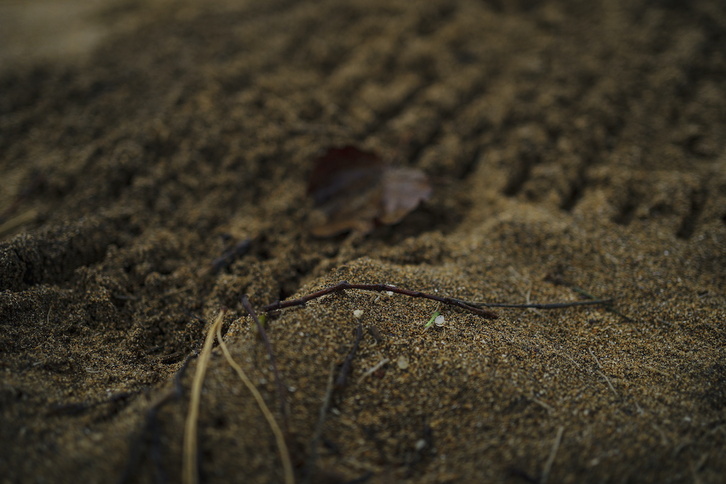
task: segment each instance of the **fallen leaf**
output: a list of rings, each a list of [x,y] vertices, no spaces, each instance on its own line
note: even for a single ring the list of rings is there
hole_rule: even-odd
[[[332,148],[316,160],[308,185],[308,193],[314,198],[315,210],[311,218],[312,234],[319,237],[333,236],[348,231],[352,231],[364,234],[369,232],[377,225],[390,225],[400,221],[423,201],[430,197],[432,190],[428,179],[424,173],[417,169],[394,167],[386,163],[375,153],[363,151],[353,146],[346,146],[341,148]]]

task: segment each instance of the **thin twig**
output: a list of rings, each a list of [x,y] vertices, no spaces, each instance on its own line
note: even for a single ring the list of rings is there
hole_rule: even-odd
[[[138,468],[144,453],[146,435],[151,435],[149,455],[154,465],[155,482],[167,482],[168,480],[161,461],[161,443],[158,414],[162,407],[173,399],[181,397],[183,390],[181,383],[181,378],[186,370],[189,362],[197,354],[190,354],[184,361],[174,377],[173,387],[162,393],[153,400],[147,411],[144,425],[139,433],[131,440],[129,457],[123,473],[118,480],[118,484],[124,484],[131,481],[133,474]]]
[[[367,377],[371,375],[390,361],[388,358],[384,358],[375,365],[369,369],[359,378],[358,383],[360,383]]]
[[[361,341],[363,333],[362,325],[359,323],[356,329],[355,338],[354,342],[339,371],[338,377],[335,382],[335,387],[341,389],[345,386],[352,367],[352,363]]]
[[[224,311],[220,311],[216,319],[209,329],[201,352],[192,385],[192,389],[189,408],[186,420],[184,438],[182,479],[185,484],[194,484],[198,482],[199,476],[198,456],[197,447],[199,406],[200,406],[202,384],[210,358],[216,327],[221,324],[224,315]]]
[[[289,451],[282,432],[273,415],[267,406],[260,393],[241,367],[233,358],[227,347],[222,337],[221,330],[221,324],[217,328],[216,335],[224,355],[230,365],[236,372],[247,388],[253,395],[261,411],[265,417],[275,437],[278,448],[283,465],[285,480],[287,484],[294,484],[294,476]]]
[[[527,309],[541,309],[543,310],[558,309],[581,306],[602,305],[607,305],[612,304],[613,300],[611,299],[600,299],[598,300],[592,300],[556,303],[540,304],[536,303],[526,304],[489,303],[470,303],[471,305],[485,307],[504,308]]]
[[[571,283],[560,277],[554,276],[548,276],[544,279],[558,285],[562,285],[569,288],[575,292],[589,299],[595,300],[597,299],[593,294]],[[605,310],[622,318],[628,322],[635,322],[633,319],[614,308],[612,304],[605,304]]]
[[[304,476],[302,482],[307,484],[313,476],[315,468],[315,463],[317,459],[317,451],[322,435],[325,421],[335,387],[334,383],[335,365],[331,363],[325,394],[319,412],[318,420],[311,440],[309,454],[305,467]]]
[[[603,368],[599,360],[594,353],[590,347],[588,350],[598,366],[600,375],[604,378],[607,384],[616,397],[620,397],[618,393],[612,384],[608,376],[604,373]]]
[[[92,402],[78,402],[63,404],[53,405],[48,412],[48,415],[61,415],[59,416],[77,415],[102,405],[110,405],[127,400],[141,392],[139,390],[134,392],[121,392],[110,396],[110,397],[100,401]]]
[[[547,412],[551,414],[554,410],[552,406],[541,400],[533,397],[531,400],[543,407]]]
[[[562,436],[564,431],[564,426],[559,426],[557,433],[556,438],[548,458],[545,464],[540,481],[540,484],[546,484],[553,464],[558,450],[561,443]]]
[[[278,301],[264,306],[263,310],[267,312],[280,309],[297,306],[303,306],[309,301],[326,295],[335,292],[343,291],[349,289],[378,292],[390,292],[416,298],[424,298],[461,308],[470,312],[489,319],[496,319],[498,316],[493,312],[481,308],[472,303],[459,299],[400,288],[385,284],[354,284],[343,281],[331,286],[310,294],[301,298],[282,302]]]
[[[283,418],[283,426],[286,432],[288,431],[288,411],[286,395],[286,389],[279,372],[271,343],[265,330],[249,300],[246,294],[241,297],[242,305],[247,311],[255,323],[265,345],[273,372],[276,384],[277,391],[280,402],[281,411]]]
[[[226,251],[219,257],[212,262],[209,270],[212,274],[216,274],[230,266],[235,260],[248,252],[252,243],[252,239],[245,239],[232,247]]]

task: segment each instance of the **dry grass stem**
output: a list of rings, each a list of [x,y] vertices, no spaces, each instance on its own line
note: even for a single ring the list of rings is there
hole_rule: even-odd
[[[182,466],[182,480],[184,484],[193,484],[197,483],[199,478],[198,457],[198,420],[202,385],[209,362],[216,327],[221,325],[225,311],[220,311],[214,322],[208,330],[193,380],[189,408],[185,424]]]
[[[228,363],[236,372],[245,385],[254,397],[260,409],[268,423],[275,437],[276,442],[283,465],[285,484],[294,484],[294,476],[289,451],[282,432],[273,415],[266,404],[260,393],[241,367],[233,358],[230,353],[227,346],[222,337],[221,330],[221,324],[216,329],[217,340]]]
[[[619,394],[611,382],[608,376],[604,373],[603,368],[599,360],[594,353],[591,348],[587,348],[589,352],[595,361],[599,369],[599,374],[603,377],[610,389],[615,395],[617,397],[619,397]]]
[[[365,372],[358,380],[358,383],[360,383],[366,378],[371,375],[390,361],[390,359],[388,358],[384,358],[376,364]]]
[[[558,450],[561,443],[562,437],[565,428],[561,425],[558,429],[557,434],[550,453],[544,467],[540,481],[540,484],[546,484],[547,481]]]

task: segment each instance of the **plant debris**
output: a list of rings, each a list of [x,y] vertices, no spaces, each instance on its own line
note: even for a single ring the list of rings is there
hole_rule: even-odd
[[[308,184],[308,194],[313,197],[315,210],[311,218],[311,232],[317,237],[327,237],[350,231],[365,235],[378,225],[391,225],[399,222],[422,202],[430,197],[432,189],[427,176],[422,171],[413,168],[395,167],[385,162],[375,153],[363,151],[353,146],[328,149],[316,162]]]
[[[497,314],[491,311],[482,308],[472,303],[456,298],[448,297],[400,288],[391,285],[383,284],[355,284],[342,281],[336,284],[307,295],[297,299],[282,301],[277,301],[262,307],[262,310],[266,312],[297,306],[303,306],[309,301],[326,295],[334,292],[343,291],[350,289],[368,291],[381,292],[385,292],[392,296],[395,293],[416,298],[423,298],[458,307],[467,311],[478,315],[488,319],[497,319]]]

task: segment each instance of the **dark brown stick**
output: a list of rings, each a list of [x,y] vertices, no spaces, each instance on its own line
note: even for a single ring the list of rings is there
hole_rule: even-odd
[[[328,380],[324,397],[319,412],[318,420],[311,439],[310,444],[309,455],[303,473],[302,483],[307,484],[312,478],[315,471],[315,466],[318,455],[317,449],[322,436],[324,425],[334,390],[334,375],[335,371],[334,364],[331,364]]]
[[[219,257],[212,262],[209,270],[214,275],[230,266],[235,260],[248,252],[251,246],[252,239],[246,239],[236,244],[225,252]]]
[[[559,309],[579,306],[598,305],[610,305],[614,301],[611,299],[606,299],[602,300],[591,300],[559,303],[539,304],[535,303],[527,304],[517,304],[495,303],[468,303],[476,306],[487,307],[506,308],[525,309],[529,308],[546,310],[553,309]]]
[[[158,414],[163,406],[172,400],[180,398],[183,393],[183,387],[181,381],[191,359],[196,357],[196,354],[190,354],[185,359],[174,377],[174,386],[158,396],[151,404],[146,413],[144,424],[140,432],[131,439],[129,457],[122,475],[119,477],[118,484],[124,484],[132,481],[135,472],[139,471],[139,466],[144,456],[148,435],[150,448],[148,455],[154,466],[154,474],[155,482],[168,482],[167,474],[163,468],[162,459],[162,448],[161,430],[158,419]]]
[[[458,307],[488,319],[495,319],[498,317],[496,313],[480,308],[471,303],[459,299],[431,294],[399,288],[394,286],[383,284],[354,284],[343,281],[335,285],[310,294],[301,298],[282,302],[278,301],[267,305],[262,308],[265,312],[297,306],[303,306],[309,301],[331,293],[352,289],[379,292],[391,292],[417,298],[424,298],[450,305]]]
[[[281,410],[283,417],[283,426],[286,433],[288,430],[288,409],[286,395],[286,388],[282,381],[276,362],[271,344],[266,332],[253,307],[252,307],[246,294],[241,297],[242,305],[247,311],[255,323],[260,334],[264,342],[270,361],[272,367],[277,389],[278,396],[280,400]]]
[[[549,275],[544,278],[545,281],[551,282],[557,285],[561,285],[569,288],[575,292],[591,300],[596,300],[596,297],[587,291],[573,284],[559,276],[555,275]],[[605,310],[622,318],[626,321],[632,323],[636,322],[633,319],[617,310],[612,306],[611,301],[606,301]]]
[[[352,368],[352,363],[361,342],[363,334],[362,325],[359,323],[356,329],[354,342],[349,352],[340,368],[338,376],[335,382],[335,388],[342,389],[347,384],[347,380]]]

